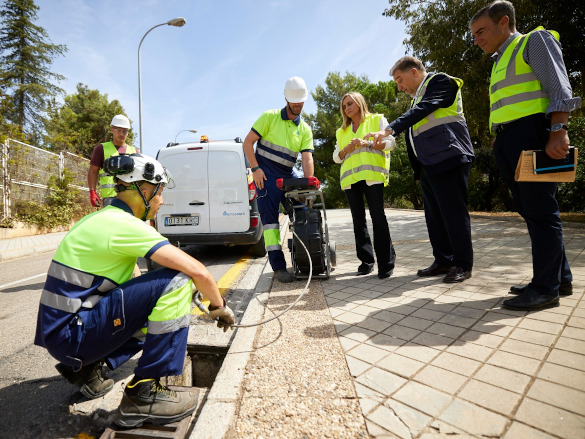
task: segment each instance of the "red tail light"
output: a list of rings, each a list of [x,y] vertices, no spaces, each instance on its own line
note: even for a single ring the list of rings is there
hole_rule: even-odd
[[[259,223],[259,218],[257,217],[251,217],[251,221],[250,226],[252,228],[258,227]]]
[[[253,181],[249,183],[248,188],[249,198],[249,202],[251,202],[255,199],[257,195],[255,185],[255,184]]]

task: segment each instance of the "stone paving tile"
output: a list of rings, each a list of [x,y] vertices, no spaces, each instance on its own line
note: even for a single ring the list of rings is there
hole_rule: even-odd
[[[481,362],[447,352],[443,352],[431,362],[433,364],[444,369],[452,371],[465,376],[469,376],[481,366]]]
[[[414,378],[415,380],[422,383],[449,394],[455,394],[463,385],[468,380],[465,376],[431,365],[426,365]]]
[[[376,366],[403,377],[408,378],[412,377],[416,372],[424,366],[423,362],[418,361],[393,353],[392,353],[377,362]]]
[[[569,327],[566,327],[562,334],[565,337],[567,337],[580,340],[585,340],[585,329],[584,329],[573,327],[567,326]]]
[[[372,367],[371,363],[363,361],[357,358],[348,355],[346,358],[347,363],[350,373],[354,378],[359,376],[364,372]]]
[[[542,332],[554,335],[559,335],[563,328],[563,325],[558,323],[548,322],[539,321],[539,320],[525,318],[518,324],[517,328]]]
[[[555,348],[564,350],[578,354],[585,355],[585,342],[578,340],[569,338],[565,338],[561,337],[555,344]]]
[[[538,374],[538,378],[539,378],[553,382],[569,387],[585,391],[585,371],[581,371],[547,362],[542,367]]]
[[[360,359],[372,365],[377,363],[381,360],[388,355],[388,351],[369,345],[362,343],[354,348],[347,352],[347,355]]]
[[[548,363],[549,362],[565,366],[582,371],[585,371],[585,355],[583,355],[554,348],[547,359]]]
[[[458,340],[466,342],[471,342],[494,349],[501,345],[505,338],[491,334],[490,334],[469,330],[463,334]]]
[[[506,390],[521,394],[525,391],[531,381],[531,377],[525,374],[484,363],[474,376],[474,379],[488,383]]]
[[[458,397],[504,415],[511,413],[518,403],[522,395],[489,384],[478,380],[470,380],[464,387],[458,395]]]
[[[557,335],[541,332],[528,330],[524,329],[516,328],[511,332],[509,336],[510,338],[543,346],[550,346],[556,341]]]
[[[501,351],[496,351],[489,359],[487,363],[523,373],[532,375],[536,372],[540,364],[540,361],[523,356]]]
[[[374,367],[365,372],[356,379],[355,381],[369,388],[385,395],[389,395],[402,386],[407,380],[399,376],[376,367]]]
[[[505,434],[502,439],[516,439],[520,438],[543,439],[554,439],[558,436],[553,436],[546,433],[525,425],[518,422],[513,422],[512,424]]]
[[[409,341],[421,333],[421,331],[397,324],[395,324],[383,331],[383,334],[400,339],[405,341]]]
[[[559,385],[559,384],[537,379],[530,388],[527,394],[528,397],[580,415],[585,417],[585,392]]]
[[[355,326],[351,326],[342,331],[338,331],[338,334],[351,339],[355,340],[359,342],[363,342],[371,337],[377,333],[367,329]]]
[[[395,353],[416,360],[423,362],[429,362],[440,354],[440,350],[414,343],[408,343],[408,342],[403,345],[395,350]]]
[[[514,353],[520,353],[524,356],[539,360],[543,359],[548,355],[549,351],[549,345],[544,346],[513,339],[514,338],[509,338],[502,343],[499,349],[503,351]]]
[[[533,427],[562,438],[582,438],[585,426],[585,417],[573,413],[526,397],[522,402],[515,416],[516,420]]]
[[[365,318],[362,322],[359,322],[355,325],[380,333],[392,325],[387,322],[380,320],[372,318]]]
[[[393,395],[391,399],[399,401],[424,413],[432,417],[438,416],[451,401],[451,396],[443,392],[434,389],[426,385],[411,381],[409,381]]]
[[[439,419],[444,421],[469,433],[486,437],[499,437],[503,432],[507,422],[507,418],[477,406],[456,398],[447,408],[444,412],[440,414]]]

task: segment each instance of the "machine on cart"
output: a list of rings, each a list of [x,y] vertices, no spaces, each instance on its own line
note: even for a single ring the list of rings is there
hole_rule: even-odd
[[[335,242],[329,240],[325,204],[319,181],[316,177],[302,178],[278,179],[276,185],[284,191],[285,201],[285,208],[290,220],[289,228],[293,232],[293,237],[288,240],[288,245],[290,252],[295,279],[309,278],[310,266],[312,262],[312,278],[318,278],[322,277],[328,279],[332,270],[336,265],[336,255]]]

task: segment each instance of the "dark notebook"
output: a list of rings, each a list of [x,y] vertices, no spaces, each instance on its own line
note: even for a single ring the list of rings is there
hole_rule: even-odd
[[[553,159],[548,156],[544,150],[535,150],[533,154],[534,174],[542,174],[560,172],[572,172],[575,168],[575,151],[574,147],[570,147],[569,154],[563,159]]]

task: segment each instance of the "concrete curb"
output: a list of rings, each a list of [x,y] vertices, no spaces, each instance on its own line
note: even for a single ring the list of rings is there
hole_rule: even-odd
[[[259,326],[247,328],[238,328],[228,352],[209,392],[204,405],[189,437],[193,439],[220,439],[226,437],[226,435],[235,424],[237,407],[240,397],[242,384],[246,368],[254,349],[253,345]],[[252,324],[257,323],[263,319],[272,283],[272,270],[266,257],[261,263],[251,267],[237,287],[248,285],[251,289],[255,281],[254,296],[250,301],[240,323],[245,324]],[[290,220],[285,216],[280,228],[283,243],[286,232]]]

